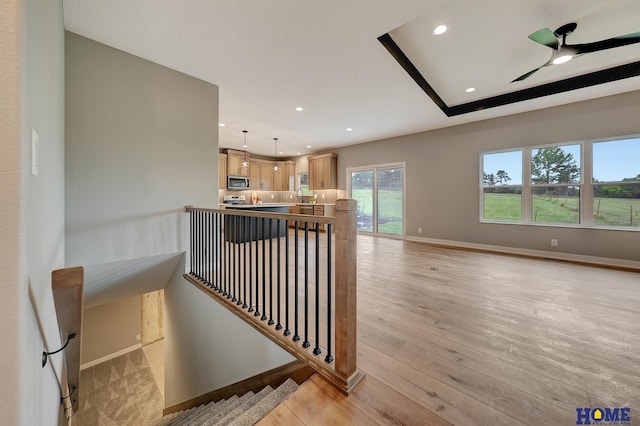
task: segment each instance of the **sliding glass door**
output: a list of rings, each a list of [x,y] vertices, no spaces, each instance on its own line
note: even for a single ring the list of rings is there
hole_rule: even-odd
[[[350,177],[350,196],[358,202],[357,230],[368,233],[404,236],[404,193],[405,181],[404,164],[389,164],[385,165],[369,166],[364,168],[348,169]]]

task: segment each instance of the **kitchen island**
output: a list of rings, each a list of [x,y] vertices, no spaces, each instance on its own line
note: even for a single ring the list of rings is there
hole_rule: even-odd
[[[224,234],[225,240],[234,243],[241,243],[276,238],[285,236],[287,229],[287,221],[283,220],[264,218],[236,216],[234,215],[225,215],[224,222]],[[288,213],[290,204],[268,203],[270,204],[225,204],[225,210],[247,210],[274,213]]]

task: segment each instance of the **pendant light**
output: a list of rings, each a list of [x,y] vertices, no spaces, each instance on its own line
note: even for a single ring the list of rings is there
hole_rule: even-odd
[[[274,138],[274,161],[273,165],[272,170],[274,173],[278,173],[279,172],[279,168],[277,160],[277,144],[278,138]]]
[[[245,169],[249,167],[249,161],[247,156],[247,152],[246,150],[248,146],[247,143],[246,139],[248,130],[243,130],[244,136],[244,142],[243,146],[244,150],[244,154],[242,158],[241,159],[241,169]]]

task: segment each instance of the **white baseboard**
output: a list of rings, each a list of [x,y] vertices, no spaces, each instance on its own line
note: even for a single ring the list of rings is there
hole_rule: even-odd
[[[500,246],[438,239],[410,236],[406,236],[404,240],[456,248],[462,248],[501,253],[527,256],[592,264],[613,267],[640,270],[640,261],[635,261],[620,259],[608,258],[556,252]]]
[[[110,354],[89,362],[81,365],[80,369],[83,370],[99,364],[101,363],[117,357],[133,351],[142,348],[142,344],[138,342],[138,344],[128,347],[114,353]]]

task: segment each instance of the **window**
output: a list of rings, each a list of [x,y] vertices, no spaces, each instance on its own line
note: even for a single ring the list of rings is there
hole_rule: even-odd
[[[481,221],[597,227],[612,227],[628,229],[640,229],[640,137],[622,139],[531,147],[508,151],[482,153],[481,158]]]
[[[482,158],[483,170],[482,184],[483,204],[483,218],[488,220],[507,221],[520,221],[522,217],[522,151],[505,152],[484,154]]]
[[[640,227],[640,139],[624,139],[612,141],[593,143],[593,212],[594,224],[601,226]]]
[[[531,204],[532,208],[531,219],[533,223],[547,223],[576,224],[580,223],[580,190],[581,176],[580,157],[581,145],[565,145],[531,149],[531,170],[532,200]]]

